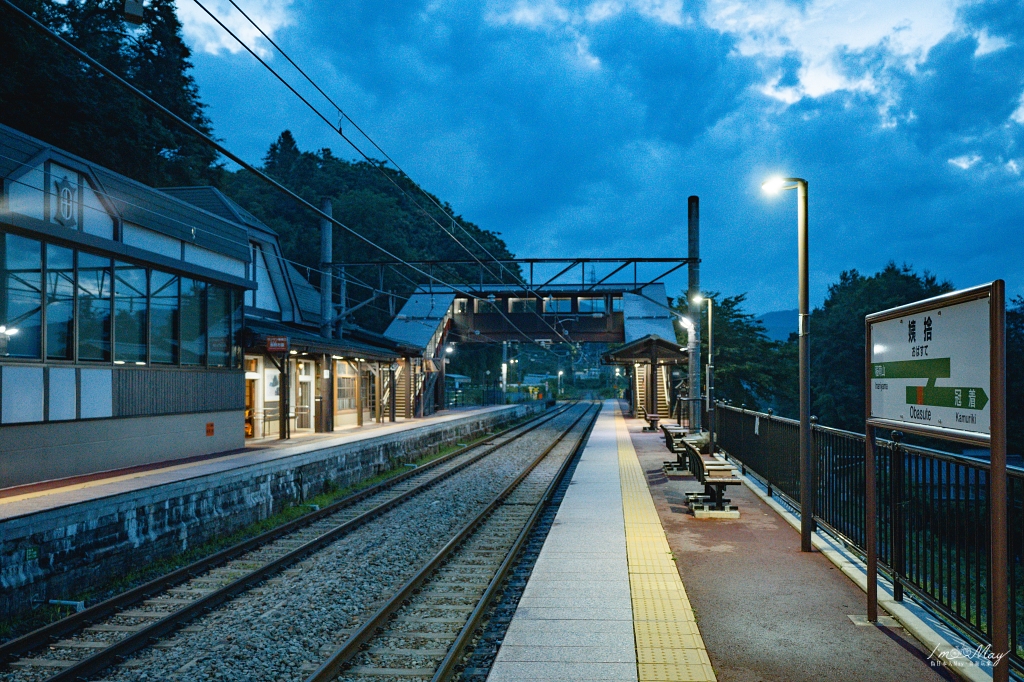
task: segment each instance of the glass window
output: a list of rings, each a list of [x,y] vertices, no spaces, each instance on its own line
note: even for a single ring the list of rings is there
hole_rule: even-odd
[[[153,271],[151,278],[151,332],[152,336],[151,359],[152,363],[178,364],[179,310],[179,277],[158,271]]]
[[[535,313],[537,309],[537,300],[533,298],[513,298],[509,300],[509,313]]]
[[[337,395],[335,409],[337,411],[355,409],[356,405],[355,398],[356,398],[355,389],[355,377],[351,376],[339,376],[337,383]]]
[[[231,290],[233,311],[232,316],[232,367],[237,368],[242,367],[243,357],[242,332],[243,328],[243,293],[235,289]]]
[[[187,278],[181,278],[181,307],[180,311],[181,339],[181,361],[183,365],[201,365],[205,363],[206,357],[206,286],[204,282]]]
[[[545,302],[545,312],[552,313],[572,313],[572,298],[548,298]]]
[[[111,260],[79,251],[78,258],[77,295],[78,299],[78,360],[110,361],[111,339]]]
[[[230,364],[232,356],[232,318],[231,291],[226,288],[210,285],[208,291],[209,366],[225,367]]]
[[[457,298],[454,303],[454,314],[467,314],[469,311],[469,299],[461,298]]]
[[[475,301],[476,307],[476,313],[480,314],[495,313],[500,313],[501,311],[500,307],[502,304],[500,299],[492,302],[487,300],[481,300],[479,299]]]
[[[47,356],[51,359],[74,360],[74,251],[54,245],[46,245],[46,320]]]
[[[142,363],[146,362],[147,321],[148,312],[147,305],[147,273],[145,268],[119,262],[115,264],[115,361],[120,362]]]
[[[616,296],[611,298],[612,304],[612,312],[623,312],[623,298],[620,296]]]
[[[580,314],[597,313],[604,313],[606,310],[606,303],[604,298],[588,297],[580,297],[578,300],[578,310]]]
[[[39,358],[41,353],[42,261],[41,242],[8,234],[0,236],[0,323],[8,330],[0,344],[6,343],[6,354],[12,357]],[[5,352],[0,347],[0,356]]]

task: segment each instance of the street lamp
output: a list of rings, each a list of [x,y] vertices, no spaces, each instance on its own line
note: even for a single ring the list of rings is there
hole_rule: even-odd
[[[811,536],[814,528],[814,465],[811,449],[809,355],[808,232],[808,182],[800,178],[772,178],[762,184],[762,189],[769,194],[776,194],[783,190],[796,189],[798,200],[798,290],[799,312],[798,320],[799,350],[799,403],[800,421],[799,454],[801,509],[801,551],[812,552]]]
[[[692,299],[698,308],[705,300],[708,305],[708,362],[706,372],[706,407],[708,414],[709,454],[713,456],[715,452],[715,418],[714,385],[713,310],[714,298],[697,293]]]
[[[560,397],[562,390],[562,377],[564,373],[562,370],[558,370],[557,392],[557,396]]]

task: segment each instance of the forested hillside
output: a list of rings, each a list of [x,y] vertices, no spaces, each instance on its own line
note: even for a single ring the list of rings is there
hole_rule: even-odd
[[[247,171],[226,172],[214,149],[102,74],[85,65],[7,9],[0,9],[0,62],[5,65],[0,84],[0,122],[152,186],[209,185],[217,186],[281,234],[285,257],[314,268],[319,265],[319,223],[316,216]],[[290,132],[284,130],[263,159],[264,170],[317,206],[325,196],[333,200],[334,216],[360,234],[403,260],[420,260],[509,258],[511,254],[499,236],[459,219],[460,228],[452,224],[453,207],[436,197],[427,198],[409,176],[377,162],[350,162],[326,149],[301,152]],[[122,18],[123,0],[16,0],[22,8],[203,132],[214,135],[214,125],[206,116],[198,89],[191,75],[190,56],[172,0],[149,0],[141,27],[130,26]],[[386,259],[382,253],[351,233],[335,228],[335,262]],[[408,269],[388,269],[383,274],[383,288],[402,297],[427,278]],[[381,298],[356,313],[356,321],[381,330],[390,316],[389,300]],[[478,268],[437,267],[433,273],[445,282],[480,281]],[[382,284],[377,268],[350,269],[348,274],[377,288]],[[353,283],[348,292],[353,301],[366,299],[370,290]],[[312,271],[309,277],[318,284],[318,274]],[[391,303],[400,309],[401,298]]]

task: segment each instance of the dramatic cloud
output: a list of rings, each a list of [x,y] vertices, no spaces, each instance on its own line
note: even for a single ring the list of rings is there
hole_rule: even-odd
[[[195,50],[211,54],[226,52],[232,54],[240,53],[245,49],[211,18],[208,13],[192,0],[181,0],[178,4],[178,13],[183,25],[185,36]],[[202,5],[211,12],[229,29],[262,57],[270,57],[270,46],[255,27],[227,0],[203,0]],[[292,0],[236,0],[236,4],[272,39],[282,29],[291,25],[295,19],[291,14]]]
[[[843,268],[875,271],[891,259],[932,271],[963,286],[1005,276],[1011,292],[1024,294],[1024,271],[1019,230],[1024,214],[1024,12],[1017,0],[956,2],[944,0],[707,0],[701,4],[669,0],[492,0],[486,3],[403,0],[330,5],[299,0],[291,4],[242,5],[264,12],[268,30],[418,182],[452,202],[468,219],[502,233],[519,255],[685,255],[686,196],[697,193],[702,201],[704,275],[707,286],[729,293],[748,291],[754,311],[793,307],[795,292],[795,210],[792,195],[771,199],[760,192],[760,181],[774,173],[805,176],[811,183],[813,296],[818,302]],[[190,9],[189,37],[197,51],[197,76],[218,132],[232,146],[257,161],[282,128],[291,128],[304,148],[331,147],[337,154],[354,154],[335,133],[315,119],[246,55],[237,54]]]

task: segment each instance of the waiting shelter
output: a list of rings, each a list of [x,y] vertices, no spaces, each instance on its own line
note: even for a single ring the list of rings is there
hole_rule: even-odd
[[[651,430],[657,429],[658,421],[671,415],[676,389],[672,382],[672,367],[688,363],[687,349],[676,342],[655,334],[649,334],[603,354],[602,359],[605,364],[624,365],[631,382],[628,396],[632,417],[647,419]]]

